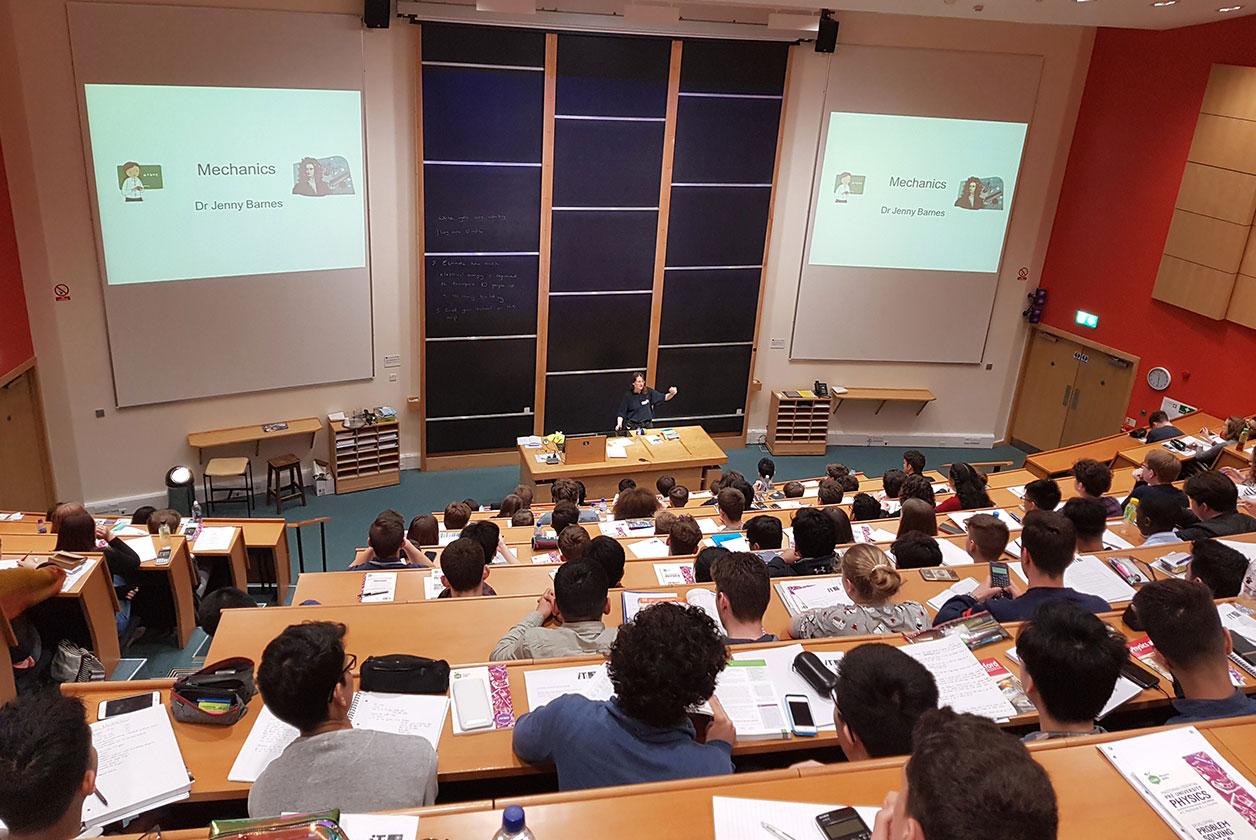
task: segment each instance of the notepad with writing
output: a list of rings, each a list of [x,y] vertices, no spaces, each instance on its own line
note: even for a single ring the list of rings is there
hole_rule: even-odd
[[[437,750],[450,700],[446,695],[399,694],[359,691],[354,696],[348,715],[355,728],[422,737]]]
[[[157,705],[137,711],[105,719],[91,724],[93,744],[98,754],[96,786],[108,804],[94,796],[84,800],[82,820],[88,828],[96,827],[150,810],[157,806],[187,798],[192,784],[165,706]]]
[[[715,796],[711,799],[714,822],[714,836],[716,840],[777,840],[781,834],[800,840],[814,840],[825,836],[817,826],[816,816],[844,807],[842,805],[820,804]],[[855,807],[856,811],[870,830],[874,824],[878,807]],[[771,833],[765,826],[770,826],[780,834]]]
[[[397,572],[388,572],[368,572],[364,575],[359,597],[360,603],[382,603],[394,601],[397,583]]]

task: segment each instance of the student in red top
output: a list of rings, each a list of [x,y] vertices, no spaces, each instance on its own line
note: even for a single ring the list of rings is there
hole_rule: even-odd
[[[949,512],[993,507],[993,503],[986,491],[986,477],[980,472],[967,463],[955,463],[950,466],[949,475],[950,483],[955,491],[953,495],[939,504],[936,508],[937,512]]]

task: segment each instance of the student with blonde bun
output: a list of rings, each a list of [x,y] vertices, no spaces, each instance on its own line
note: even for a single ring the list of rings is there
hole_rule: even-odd
[[[838,605],[806,611],[792,618],[789,635],[796,639],[877,634],[892,634],[917,631],[929,626],[925,608],[915,600],[896,603],[890,601],[901,589],[902,577],[883,550],[871,544],[857,544],[849,549],[841,559],[842,584],[853,605]]]

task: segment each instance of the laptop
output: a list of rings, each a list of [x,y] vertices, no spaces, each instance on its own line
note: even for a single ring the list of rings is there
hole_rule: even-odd
[[[565,463],[569,465],[599,463],[603,463],[607,460],[606,451],[607,436],[602,434],[591,434],[578,436],[568,436],[565,440]]]

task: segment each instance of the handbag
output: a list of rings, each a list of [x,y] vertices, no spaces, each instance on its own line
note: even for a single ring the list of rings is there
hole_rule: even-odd
[[[181,722],[228,726],[235,723],[245,715],[249,702],[256,692],[254,677],[254,662],[249,658],[239,657],[220,661],[176,681],[171,690],[171,709],[175,719]]]
[[[61,639],[51,661],[49,674],[52,679],[59,683],[71,682],[75,683],[104,681],[106,676],[104,665],[92,652],[81,647],[68,639]]]
[[[216,820],[211,823],[210,840],[311,840],[350,840],[338,822],[341,813],[337,810],[313,814],[297,814],[286,816],[252,819]]]
[[[391,654],[370,657],[363,662],[360,670],[359,685],[360,690],[390,693],[419,694],[445,694],[449,686],[450,667],[447,661],[406,654]]]

